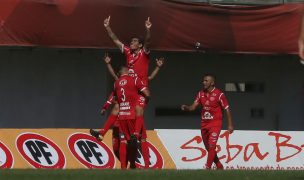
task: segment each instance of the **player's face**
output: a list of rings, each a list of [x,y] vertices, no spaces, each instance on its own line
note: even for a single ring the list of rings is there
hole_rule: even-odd
[[[214,86],[214,82],[213,78],[209,76],[205,76],[203,79],[203,86],[204,90],[207,90],[213,87]]]
[[[142,44],[140,43],[138,38],[132,38],[130,44],[131,51],[132,50],[136,50],[140,48],[141,48]]]

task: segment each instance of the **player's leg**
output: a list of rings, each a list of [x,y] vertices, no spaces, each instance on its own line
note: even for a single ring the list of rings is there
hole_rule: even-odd
[[[113,151],[118,160],[120,160],[119,155],[120,140],[119,139],[119,127],[118,125],[114,125],[112,131],[112,145]]]
[[[135,132],[134,133],[137,138],[138,140],[139,138],[139,136],[141,131],[144,124],[144,109],[146,105],[146,102],[144,97],[143,96],[139,96],[139,98],[136,105],[135,109],[136,113],[135,130]]]
[[[146,105],[146,103],[145,98],[141,96],[138,101],[137,104],[136,109],[136,113],[135,130],[135,134],[137,138],[138,139],[142,139],[140,140],[141,146],[141,150],[145,165],[145,168],[149,168],[150,162],[150,158],[148,144],[146,140],[147,138],[146,129],[145,127],[143,113],[144,115],[144,109]]]
[[[90,130],[90,134],[96,138],[97,140],[101,141],[109,129],[112,125],[116,121],[118,116],[119,108],[118,104],[116,102],[113,107],[111,113],[105,123],[102,129],[99,131],[91,129]]]
[[[126,169],[127,167],[127,140],[125,139],[120,139],[119,155],[121,164],[121,169]]]
[[[147,139],[147,135],[146,130],[144,123],[143,124],[142,130],[141,133],[141,137],[140,135],[141,139],[140,141],[141,143],[141,150],[145,165],[145,167],[144,165],[145,169],[149,168],[150,162],[150,157],[148,143],[146,139]]]
[[[134,134],[135,124],[135,120],[133,119],[126,121],[128,125],[128,136],[129,134],[128,143],[128,149],[127,153],[128,157],[128,161],[130,162],[130,167],[131,169],[135,169],[136,167],[135,163],[137,155],[137,145],[136,143],[132,143],[130,142],[131,140],[130,135],[133,135]]]
[[[119,154],[121,165],[121,169],[126,169],[127,167],[127,143],[130,139],[129,129],[128,128],[128,124],[127,120],[119,120],[119,133],[120,143],[119,150]]]
[[[209,169],[211,168],[213,162],[214,162],[216,154],[216,145],[221,129],[220,127],[211,127],[207,130],[209,131],[208,134],[209,134],[208,141],[208,155],[207,159],[206,168]]]
[[[204,128],[201,128],[201,134],[203,142],[205,146],[205,148],[208,152],[209,146],[208,141],[209,137],[209,133],[208,129]]]
[[[116,103],[115,103],[111,111],[111,113],[108,117],[108,118],[105,123],[102,129],[99,131],[102,136],[104,136],[106,133],[117,119],[119,111],[119,105]]]

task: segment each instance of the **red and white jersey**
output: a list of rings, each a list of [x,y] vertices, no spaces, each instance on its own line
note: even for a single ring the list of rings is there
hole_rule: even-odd
[[[123,52],[126,58],[126,64],[129,69],[129,73],[131,76],[138,77],[143,81],[145,85],[148,85],[148,76],[149,58],[149,52],[147,52],[143,49],[142,49],[136,54],[131,52],[131,49],[127,46],[124,45],[123,48]]]
[[[225,96],[219,89],[215,88],[210,92],[203,91],[198,92],[197,96],[196,97],[195,102],[199,103],[202,107],[201,116],[201,120],[202,126],[221,126],[222,124],[222,109],[226,109],[230,107],[229,106],[227,100]]]
[[[133,77],[129,75],[122,75],[119,79],[115,81],[114,88],[115,95],[117,99],[119,106],[119,120],[135,119],[135,107],[139,97],[139,92],[144,90],[146,87],[141,80],[137,77]]]

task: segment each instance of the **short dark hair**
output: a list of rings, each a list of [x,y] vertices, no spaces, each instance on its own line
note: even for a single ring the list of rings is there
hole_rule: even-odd
[[[214,81],[215,83],[216,79],[216,76],[212,74],[208,73],[206,75],[205,73],[203,77],[207,77],[207,76],[211,77]]]
[[[128,67],[124,65],[121,65],[117,67],[116,72],[117,74],[121,75],[121,71],[125,68],[129,68]]]
[[[138,42],[143,45],[144,45],[144,38],[141,36],[133,36],[132,35],[131,40],[134,39],[138,39]]]

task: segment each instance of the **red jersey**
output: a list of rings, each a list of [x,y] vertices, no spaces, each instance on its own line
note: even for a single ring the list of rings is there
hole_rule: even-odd
[[[201,118],[201,123],[202,127],[222,126],[222,109],[226,109],[230,107],[229,106],[227,100],[225,96],[219,89],[215,88],[210,92],[203,91],[198,92],[197,96],[196,97],[195,102],[199,103],[202,107]]]
[[[115,81],[114,88],[115,95],[117,99],[119,106],[119,120],[134,119],[135,119],[135,107],[137,103],[139,96],[139,92],[144,90],[146,87],[141,80],[137,77],[133,77],[129,75],[122,75],[119,79]]]
[[[131,49],[127,46],[123,46],[123,52],[126,58],[126,62],[127,66],[129,69],[129,74],[132,76],[137,77],[137,76],[143,81],[145,85],[148,85],[148,76],[149,58],[149,52],[147,52],[143,49],[142,49],[136,54],[131,52]]]

